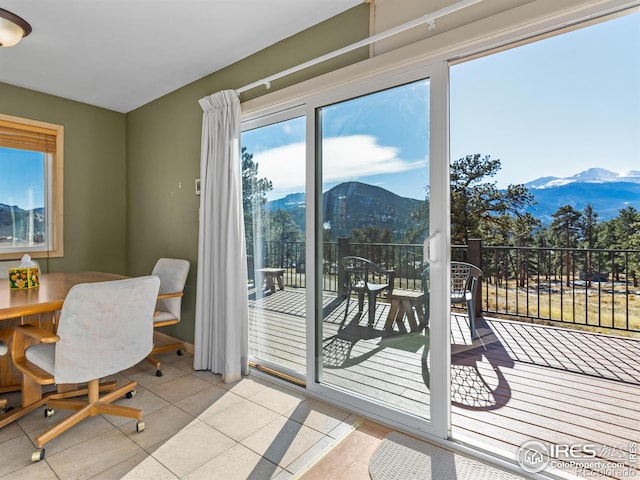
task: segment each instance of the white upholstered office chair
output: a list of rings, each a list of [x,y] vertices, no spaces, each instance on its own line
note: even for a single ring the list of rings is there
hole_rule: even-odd
[[[189,261],[182,259],[160,258],[156,263],[151,274],[160,278],[160,293],[156,308],[156,312],[154,318],[154,328],[158,328],[166,326],[178,324],[181,318],[181,308],[183,291],[187,278],[190,267]],[[168,344],[155,345],[151,353],[147,358],[149,362],[156,366],[156,376],[162,377],[163,373],[160,368],[161,362],[153,355],[173,350],[177,350],[177,355],[182,355],[184,347],[181,343],[172,343]]]
[[[15,326],[11,351],[14,364],[23,374],[22,392],[23,403],[36,405],[47,404],[45,415],[53,414],[53,409],[58,408],[76,410],[73,414],[36,437],[35,441],[38,449],[32,456],[33,461],[43,460],[45,454],[44,445],[85,418],[101,414],[121,416],[138,420],[136,427],[137,431],[143,431],[142,410],[111,403],[133,390],[137,382],[130,382],[100,397],[100,378],[115,374],[136,364],[145,358],[152,349],[153,327],[153,318],[160,282],[157,277],[150,276],[114,281],[80,284],[73,287],[67,295],[61,313],[57,334],[27,324]],[[63,395],[57,394],[42,401],[42,385],[59,384],[72,384],[89,383],[84,393],[89,395],[87,399],[66,399]],[[40,343],[25,348],[31,339]],[[77,390],[68,396],[78,396]]]

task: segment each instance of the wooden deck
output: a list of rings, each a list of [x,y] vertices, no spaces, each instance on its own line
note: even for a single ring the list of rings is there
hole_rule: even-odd
[[[479,339],[471,342],[466,315],[454,313],[452,317],[452,435],[454,439],[514,459],[520,445],[532,439],[555,445],[596,445],[601,466],[591,462],[590,478],[626,478],[633,475],[640,476],[635,450],[640,436],[640,344],[639,340],[495,319],[477,319]],[[359,316],[353,299],[345,322],[344,303],[327,294],[323,299],[325,318],[323,324],[324,382],[344,387],[419,416],[429,416],[429,407],[428,330],[417,333],[383,330],[389,305],[379,301],[376,311],[376,322],[372,329],[366,325],[367,310]],[[287,289],[257,300],[250,300],[250,349],[252,354],[303,372],[305,368],[305,298],[303,290]],[[575,465],[568,466],[570,459],[561,468],[586,477]]]

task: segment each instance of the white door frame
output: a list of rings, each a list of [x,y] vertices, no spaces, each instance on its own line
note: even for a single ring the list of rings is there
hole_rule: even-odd
[[[427,65],[420,65],[394,70],[360,79],[307,99],[307,168],[306,269],[308,294],[307,299],[307,388],[312,394],[378,421],[421,435],[442,439],[449,438],[451,420],[450,391],[450,343],[449,266],[450,238],[448,111],[448,63],[443,61]],[[321,206],[321,169],[318,165],[319,148],[316,144],[317,108],[373,92],[418,80],[430,78],[430,168],[430,223],[431,239],[429,243],[430,269],[430,310],[431,400],[429,420],[382,406],[367,399],[346,393],[318,381],[321,366],[322,336],[321,328],[322,316],[321,288],[319,284],[318,263],[322,246],[322,231],[317,224]]]

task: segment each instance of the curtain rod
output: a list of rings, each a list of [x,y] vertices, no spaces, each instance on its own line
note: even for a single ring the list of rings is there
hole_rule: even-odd
[[[427,23],[430,31],[436,29],[436,19],[446,15],[468,7],[482,1],[483,0],[464,0],[390,29],[329,53],[267,77],[261,80],[251,83],[236,90],[237,95],[262,85],[269,89],[271,81],[284,77],[354,50],[371,44],[403,32],[420,25]]]

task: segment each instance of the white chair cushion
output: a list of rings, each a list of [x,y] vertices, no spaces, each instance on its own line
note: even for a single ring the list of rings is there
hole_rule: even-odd
[[[28,361],[39,367],[48,373],[54,376],[55,366],[55,344],[38,344],[29,347],[26,349],[25,354]]]
[[[176,317],[169,312],[162,311],[158,311],[154,316],[154,323],[157,322],[162,322],[172,320],[178,320]]]
[[[134,365],[146,357],[152,351],[153,333],[153,317],[160,284],[160,280],[153,276],[75,285],[69,292],[62,307],[57,334],[60,338],[55,348],[55,383],[80,383],[114,374]]]
[[[189,261],[182,259],[160,258],[156,263],[151,274],[160,278],[161,282],[160,290],[160,294],[183,292],[190,266]],[[157,302],[156,309],[163,312],[170,312],[179,322],[181,315],[181,303],[182,299],[178,297],[162,299]]]
[[[0,356],[2,356],[6,354],[8,350],[7,346],[3,343],[5,342],[0,341]]]

